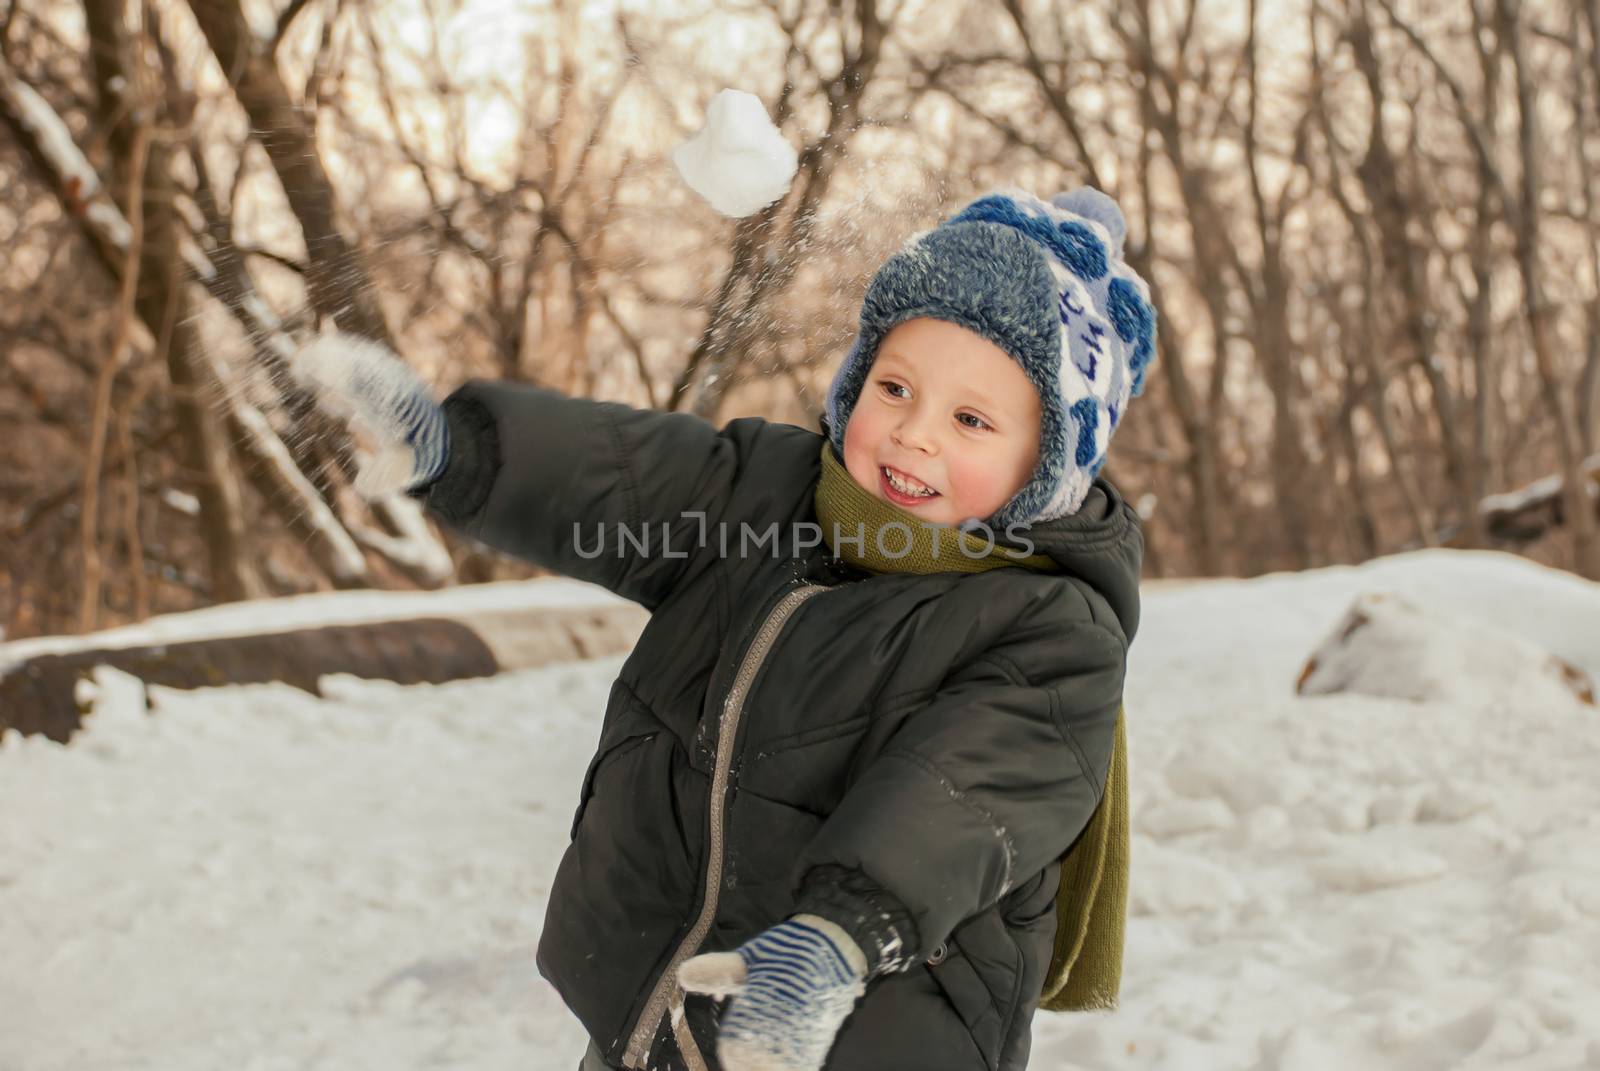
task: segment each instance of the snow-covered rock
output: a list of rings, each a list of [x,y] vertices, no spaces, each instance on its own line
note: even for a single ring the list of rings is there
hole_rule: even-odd
[[[1374,593],[1361,595],[1306,663],[1297,686],[1302,695],[1326,695],[1346,692],[1408,700],[1532,702],[1595,702],[1594,686],[1588,674],[1508,630],[1480,621],[1447,617],[1392,594]]]

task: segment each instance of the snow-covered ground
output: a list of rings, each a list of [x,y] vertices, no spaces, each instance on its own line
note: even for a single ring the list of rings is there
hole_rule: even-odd
[[[1292,689],[1303,662],[1360,592],[1392,591],[1436,614],[1493,623],[1600,676],[1600,588],[1507,556],[1430,552],[1343,570],[1149,589],[1128,689],[1135,833],[1132,908],[1122,1010],[1110,1015],[1037,1017],[1032,1068],[1310,1069],[1600,1068],[1600,711],[1573,701],[1403,701],[1344,695],[1297,699]],[[70,747],[10,734],[0,748],[0,1071],[343,1071],[454,1068],[466,1071],[573,1071],[583,1034],[532,965],[546,897],[617,657],[438,687],[331,679],[325,700],[270,684],[190,693],[156,689],[150,716],[113,674],[103,676],[96,713]]]

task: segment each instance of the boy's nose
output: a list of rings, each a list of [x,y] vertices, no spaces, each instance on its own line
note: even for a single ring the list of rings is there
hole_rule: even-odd
[[[904,449],[933,453],[937,451],[937,437],[927,425],[927,418],[917,414],[908,414],[896,427],[891,434],[892,439]]]

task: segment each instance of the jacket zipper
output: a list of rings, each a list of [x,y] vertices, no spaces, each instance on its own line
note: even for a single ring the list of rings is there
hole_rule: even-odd
[[[703,905],[695,923],[673,954],[664,972],[660,975],[628,1044],[622,1066],[641,1071],[646,1067],[650,1049],[661,1022],[677,994],[677,968],[698,950],[708,933],[718,906],[724,850],[724,822],[734,743],[746,696],[760,667],[786,621],[807,598],[828,589],[825,585],[808,584],[784,596],[761,625],[745,654],[724,704],[718,730],[716,753],[709,802],[710,833]]]

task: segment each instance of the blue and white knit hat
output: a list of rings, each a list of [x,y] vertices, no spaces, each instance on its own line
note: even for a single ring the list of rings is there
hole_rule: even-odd
[[[1002,189],[977,199],[935,229],[916,235],[880,268],[867,289],[856,340],[828,389],[826,414],[833,445],[842,457],[845,428],[882,339],[897,325],[925,316],[960,325],[991,341],[1020,363],[1042,398],[1040,459],[1031,480],[986,522],[995,528],[1055,519],[1076,512],[1104,464],[1111,436],[1131,397],[1138,395],[1155,356],[1156,319],[1147,284],[1121,259],[1127,226],[1115,201],[1096,189],[1083,187],[1044,201],[1018,189]]]

